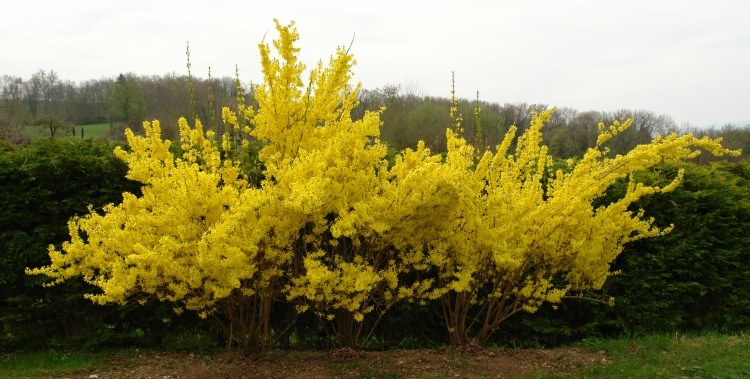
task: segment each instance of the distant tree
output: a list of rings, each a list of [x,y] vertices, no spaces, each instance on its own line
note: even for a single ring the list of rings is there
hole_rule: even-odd
[[[741,127],[731,124],[727,124],[720,128],[712,127],[702,129],[694,128],[687,128],[681,131],[686,134],[691,133],[697,136],[707,136],[711,138],[722,138],[726,146],[736,149],[742,149],[742,156],[730,158],[731,161],[739,161],[746,160],[750,155],[750,125]],[[704,164],[717,160],[711,157],[706,157],[699,156],[693,161],[699,164]]]
[[[604,116],[599,112],[581,112],[568,108],[563,108],[556,112],[550,125],[546,126],[547,129],[544,136],[544,140],[548,147],[551,155],[558,159],[564,159],[578,157],[582,156],[589,148],[594,147],[599,133],[598,124],[604,120]]]
[[[109,89],[107,96],[107,101],[109,108],[111,126],[115,122],[122,122],[130,126],[136,126],[145,119],[146,104],[142,89],[134,76],[129,74],[129,75],[120,74],[113,85]]]
[[[1,108],[5,117],[9,119],[19,119],[23,111],[23,80],[19,77],[9,76],[5,75],[0,78],[0,100],[2,100]]]
[[[101,79],[99,80],[89,80],[82,83],[76,88],[75,98],[68,101],[73,103],[69,106],[73,109],[71,118],[77,124],[85,124],[105,122],[109,120],[109,108],[107,96],[110,87],[113,83],[113,79]]]
[[[29,81],[24,82],[24,98],[27,102],[28,108],[32,118],[36,118],[39,112],[39,104],[41,96],[42,80],[43,71],[40,70],[39,72],[35,73]]]
[[[64,119],[76,123],[79,118],[79,90],[74,82],[67,80],[61,80],[55,90],[54,108],[55,114]]]
[[[653,112],[644,110],[620,110],[610,114],[602,121],[606,124],[618,120],[622,121],[631,118],[633,120],[631,128],[622,133],[617,139],[610,140],[606,147],[610,148],[613,154],[623,154],[638,145],[650,143],[652,139],[658,135],[664,136],[677,131],[676,123],[668,115],[658,115]]]
[[[55,105],[56,101],[59,100],[60,94],[60,79],[57,73],[53,69],[48,72],[43,70],[39,70],[36,75],[39,77],[42,105],[42,111],[44,115],[56,114]]]
[[[451,126],[450,99],[427,97],[421,100],[412,96],[410,99],[410,106],[405,120],[408,144],[404,147],[414,148],[418,145],[419,141],[424,141],[427,147],[434,151],[441,152],[446,150],[446,137],[444,131]]]
[[[51,116],[46,116],[36,119],[31,125],[36,126],[46,129],[49,133],[50,138],[55,138],[56,134],[61,131],[68,130],[72,127],[71,126],[55,117]]]
[[[166,138],[172,138],[177,136],[177,126],[174,120],[184,116],[189,116],[190,112],[190,106],[188,100],[188,96],[187,77],[174,74],[170,74],[160,77],[156,76],[142,77],[138,78],[146,101],[149,105],[148,118],[163,120],[171,120],[162,124],[162,130]]]
[[[18,77],[3,75],[0,79],[0,138],[16,140],[20,137],[22,122],[24,115],[23,100],[23,80]]]

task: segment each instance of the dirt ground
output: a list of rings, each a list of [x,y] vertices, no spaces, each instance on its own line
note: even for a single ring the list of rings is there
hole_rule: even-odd
[[[140,352],[130,356],[116,355],[109,359],[109,370],[98,372],[83,372],[66,376],[71,379],[145,378],[158,379],[195,378],[382,378],[511,378],[540,371],[551,372],[573,372],[591,365],[607,365],[610,359],[602,352],[593,353],[577,348],[568,348],[551,350],[535,349],[466,349],[460,350],[445,348],[436,350],[425,349],[394,351],[356,351],[348,349],[329,351],[272,351],[256,357],[247,357],[237,354],[223,353],[219,354]]]

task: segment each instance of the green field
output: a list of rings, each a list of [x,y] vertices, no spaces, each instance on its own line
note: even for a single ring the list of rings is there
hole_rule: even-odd
[[[109,123],[100,123],[97,124],[80,125],[76,127],[76,133],[79,138],[81,134],[81,129],[83,132],[84,138],[109,138],[109,135],[111,128]]]
[[[110,123],[98,123],[94,124],[77,125],[73,127],[75,131],[75,135],[77,138],[81,138],[81,132],[83,129],[83,138],[103,138],[101,139],[111,138],[110,133]],[[49,138],[49,132],[46,128],[38,126],[29,126],[25,128],[25,132],[32,138]],[[70,129],[65,130],[58,130],[55,135],[55,138],[62,137],[71,136],[72,132]]]

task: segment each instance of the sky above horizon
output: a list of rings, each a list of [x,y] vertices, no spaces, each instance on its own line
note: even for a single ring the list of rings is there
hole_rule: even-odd
[[[27,78],[40,69],[56,71],[61,79],[79,82],[131,72],[140,75],[187,74],[185,48],[189,41],[193,76],[206,77],[210,65],[213,77],[234,76],[236,64],[243,82],[260,82],[257,43],[275,38],[274,17],[285,24],[294,19],[300,35],[301,60],[309,67],[329,58],[338,46],[350,46],[357,62],[353,78],[369,90],[391,84],[401,85],[403,90],[422,95],[450,97],[451,72],[455,72],[457,96],[474,100],[477,90],[482,101],[502,103],[524,103],[573,108],[580,111],[646,110],[671,116],[679,126],[701,126],[750,121],[750,0],[661,0],[602,1],[590,0],[491,1],[487,0],[440,1],[291,1],[95,0],[40,1],[28,0],[4,3],[1,27],[0,74]]]

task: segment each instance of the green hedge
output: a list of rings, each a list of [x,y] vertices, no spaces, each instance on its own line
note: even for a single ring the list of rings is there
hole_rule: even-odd
[[[614,307],[568,298],[556,310],[546,305],[533,315],[523,314],[509,320],[497,335],[496,343],[523,345],[556,345],[587,337],[699,330],[738,331],[750,327],[750,207],[750,161],[737,164],[689,165],[663,167],[643,175],[649,182],[667,183],[682,166],[686,171],[684,183],[673,192],[644,199],[638,204],[662,226],[674,224],[674,229],[669,235],[630,244],[612,266],[622,274],[610,278],[603,290],[603,297],[613,296],[617,299]],[[67,222],[72,216],[85,214],[89,205],[97,209],[108,203],[121,201],[123,191],[138,192],[139,184],[125,179],[126,166],[112,155],[113,143],[100,140],[38,140],[27,146],[0,144],[0,314],[0,349],[45,347],[61,345],[94,346],[141,345],[194,348],[216,345],[221,340],[211,324],[188,313],[176,317],[169,305],[154,302],[145,305],[97,306],[84,299],[81,295],[92,290],[80,280],[49,288],[41,287],[44,278],[25,276],[24,267],[40,267],[48,262],[47,246],[68,240]],[[403,304],[392,310],[382,322],[371,347],[399,346],[404,347],[433,346],[447,342],[438,304]],[[317,319],[302,315],[281,344],[300,347],[321,347],[331,345]],[[276,319],[296,318],[292,310],[276,308]],[[605,202],[622,194],[624,184],[612,188]]]
[[[750,200],[750,179],[747,175],[750,161],[737,165],[687,166],[685,183],[673,193],[661,195],[645,200],[642,204],[648,215],[655,217],[661,225],[675,224],[673,232],[658,239],[642,241],[632,244],[616,265],[623,273],[610,281],[606,290],[621,301],[619,316],[625,331],[632,333],[705,329],[724,331],[736,331],[750,327],[750,264]],[[661,177],[673,177],[676,168],[666,168],[655,174]]]
[[[555,310],[546,305],[535,315],[524,315],[507,322],[497,342],[554,345],[593,336],[636,335],[658,332],[676,332],[706,330],[728,332],[744,331],[750,328],[750,215],[750,161],[736,164],[723,163],[704,166],[689,164],[665,167],[642,175],[650,182],[666,183],[674,177],[680,167],[685,169],[684,183],[673,192],[656,195],[642,200],[633,208],[644,208],[646,216],[654,217],[660,226],[674,225],[672,232],[662,237],[638,241],[627,245],[611,268],[622,272],[608,280],[602,292],[604,298],[612,296],[617,300],[612,307],[583,300],[568,299]],[[622,183],[609,191],[609,198],[620,196],[626,184]]]
[[[92,291],[81,281],[74,281],[50,288],[41,287],[44,278],[25,275],[24,268],[49,264],[47,249],[50,244],[59,244],[68,239],[67,221],[73,216],[86,214],[89,204],[97,210],[107,203],[120,202],[124,191],[137,193],[140,189],[139,184],[126,179],[127,166],[112,154],[115,145],[107,141],[95,139],[41,139],[29,145],[23,146],[0,144],[0,277],[0,349],[65,345],[92,345],[159,344],[167,332],[180,327],[189,316],[177,318],[165,304],[148,304],[144,307],[128,306],[97,306],[82,297],[83,293]]]

